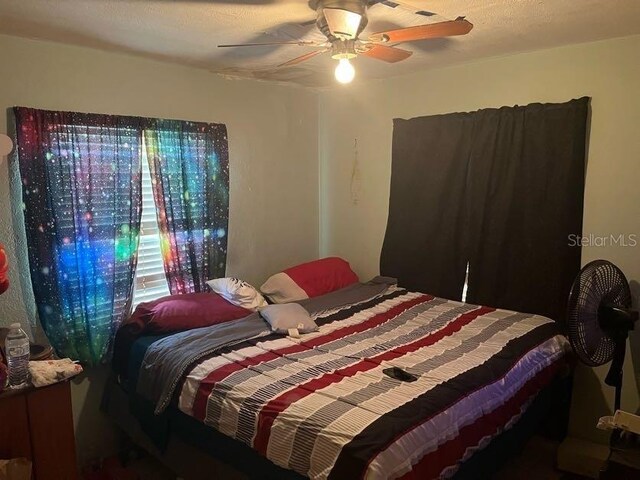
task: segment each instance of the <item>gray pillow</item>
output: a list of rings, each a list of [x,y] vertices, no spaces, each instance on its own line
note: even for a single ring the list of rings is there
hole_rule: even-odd
[[[318,327],[307,311],[303,307],[296,303],[290,303],[286,304],[276,304],[267,306],[260,310],[260,314],[270,325],[273,332],[293,336],[316,331]]]

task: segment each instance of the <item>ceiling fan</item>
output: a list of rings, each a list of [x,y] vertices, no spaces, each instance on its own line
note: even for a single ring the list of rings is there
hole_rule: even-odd
[[[398,1],[370,0],[312,0],[308,3],[317,13],[316,26],[327,38],[325,42],[309,41],[279,41],[260,43],[218,45],[223,48],[234,47],[247,47],[271,45],[295,45],[317,49],[276,66],[280,68],[299,64],[325,52],[330,52],[333,59],[340,61],[335,70],[335,78],[342,83],[350,83],[355,75],[355,70],[349,60],[361,55],[391,63],[395,63],[409,58],[413,52],[393,46],[399,43],[467,34],[474,26],[462,16],[452,20],[384,31],[371,34],[365,40],[359,37],[368,23],[367,12],[368,8],[379,3],[394,7],[402,4],[417,13],[421,11]]]

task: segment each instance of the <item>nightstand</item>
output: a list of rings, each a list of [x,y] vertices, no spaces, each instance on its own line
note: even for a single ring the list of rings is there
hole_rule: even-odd
[[[18,390],[6,390],[0,394],[0,458],[5,459],[25,457],[33,461],[33,480],[75,480],[79,478],[76,461],[76,457],[70,386],[68,380],[41,388],[29,387]]]

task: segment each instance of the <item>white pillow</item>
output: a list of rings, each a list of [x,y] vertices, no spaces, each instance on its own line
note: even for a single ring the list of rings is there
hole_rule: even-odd
[[[230,277],[224,277],[210,280],[206,283],[212,290],[234,305],[247,309],[255,311],[268,305],[265,299],[253,286],[242,280]]]

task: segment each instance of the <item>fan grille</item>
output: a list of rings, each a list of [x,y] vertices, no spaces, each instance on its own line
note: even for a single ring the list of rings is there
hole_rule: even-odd
[[[574,281],[569,298],[567,318],[569,340],[574,350],[583,362],[590,366],[596,366],[604,364],[611,360],[614,352],[615,342],[601,326],[598,319],[598,308],[603,304],[627,308],[631,307],[631,296],[628,282],[621,270],[610,262],[603,260],[595,260],[584,267]]]

